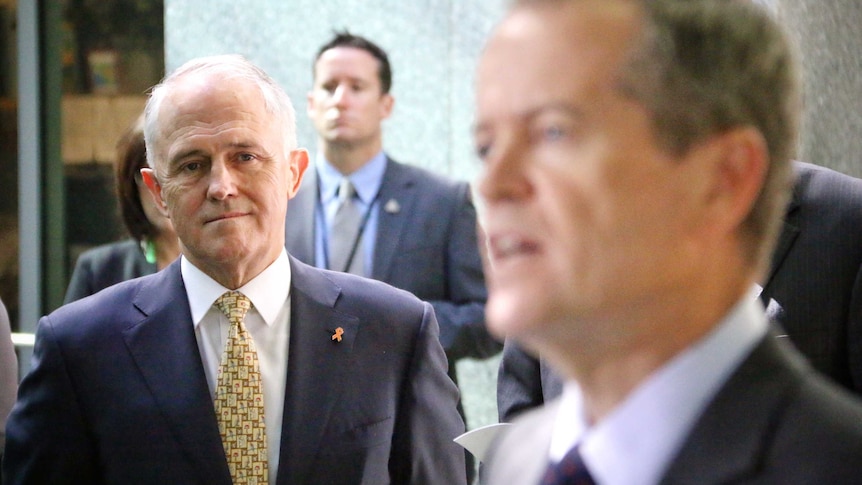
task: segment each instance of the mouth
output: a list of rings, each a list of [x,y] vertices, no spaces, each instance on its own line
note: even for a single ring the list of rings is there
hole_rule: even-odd
[[[539,252],[539,245],[536,241],[528,239],[518,234],[508,234],[506,235],[496,236],[489,238],[489,247],[492,259],[496,261],[501,261],[521,256],[533,255]]]
[[[239,218],[248,214],[244,212],[240,212],[235,211],[231,212],[227,212],[213,217],[207,218],[205,221],[206,224],[232,219]]]

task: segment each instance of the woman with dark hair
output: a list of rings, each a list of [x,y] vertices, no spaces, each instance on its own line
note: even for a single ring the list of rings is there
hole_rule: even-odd
[[[97,247],[81,254],[76,263],[66,294],[64,304],[95,293],[107,287],[125,280],[153,273],[164,268],[180,255],[179,243],[170,220],[159,212],[141,179],[140,169],[147,166],[143,129],[143,115],[131,125],[118,142],[117,159],[115,165],[115,183],[122,219],[131,239]]]

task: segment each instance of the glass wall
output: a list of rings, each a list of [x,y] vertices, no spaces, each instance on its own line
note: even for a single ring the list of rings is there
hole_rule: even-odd
[[[16,10],[15,0],[0,0],[0,297],[9,311],[13,323],[18,321],[18,246],[18,185],[17,114],[17,73]]]
[[[124,130],[139,114],[144,104],[146,91],[162,77],[164,69],[163,0],[65,0],[59,31],[60,63],[62,83],[61,115],[62,137],[61,153],[65,183],[66,274],[70,273],[77,257],[83,250],[121,238],[125,235],[118,214],[113,179],[113,166],[116,142]]]
[[[10,311],[14,331],[32,332],[39,317],[61,305],[70,273],[78,254],[87,248],[123,237],[112,179],[115,145],[120,134],[142,109],[146,90],[160,79],[164,71],[163,0],[48,0],[40,1],[0,0],[0,296]],[[22,368],[29,360],[22,355]]]

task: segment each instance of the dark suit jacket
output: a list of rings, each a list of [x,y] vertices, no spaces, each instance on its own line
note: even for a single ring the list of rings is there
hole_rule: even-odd
[[[230,478],[196,341],[179,265],[177,261],[160,273],[116,285],[95,295],[65,306],[39,321],[32,371],[23,381],[8,426],[4,483],[230,484]],[[446,357],[439,343],[437,324],[430,306],[387,285],[344,274],[321,271],[291,259],[291,326],[284,414],[277,479],[279,484],[464,483],[464,454],[451,440],[464,430],[456,409],[457,389],[446,375]],[[330,340],[336,327],[345,329],[341,343]]]
[[[432,304],[440,325],[441,343],[452,361],[465,357],[485,358],[500,352],[501,345],[488,334],[484,324],[484,307],[487,296],[480,256],[478,251],[476,214],[467,183],[450,181],[423,169],[388,159],[378,198],[380,207],[373,263],[373,278],[407,291]],[[308,170],[297,196],[289,203],[286,226],[286,246],[288,253],[308,264],[314,264],[315,207],[318,195],[316,169]],[[392,200],[398,203],[399,211],[388,211],[383,208]]]
[[[765,283],[761,297],[764,301],[775,299],[785,311],[781,323],[790,339],[811,362],[814,367],[842,385],[858,393],[862,393],[862,337],[859,326],[862,313],[852,310],[862,304],[862,180],[825,168],[803,163],[796,163],[797,179],[778,244],[773,255],[771,271]]]
[[[862,409],[856,400],[814,371],[786,340],[769,335],[764,338],[720,390],[696,423],[660,483],[665,484],[705,484],[754,483],[784,485],[836,484],[857,484],[862,476]],[[554,400],[545,407],[533,410],[518,419],[491,453],[486,470],[487,485],[537,483],[547,464],[550,438],[560,400]]]
[[[64,304],[88,296],[117,283],[142,276],[155,273],[157,269],[155,264],[147,262],[138,241],[133,239],[121,241],[103,245],[83,252],[78,258],[65,295]]]
[[[810,361],[814,368],[851,390],[862,394],[862,181],[829,169],[797,161],[794,166],[797,178],[777,246],[773,254],[771,269],[760,297],[768,307],[769,319],[783,328],[783,332]],[[559,395],[561,388],[560,380],[551,370],[513,344],[506,343],[498,376],[498,412],[502,421],[508,421],[522,411],[539,405]]]

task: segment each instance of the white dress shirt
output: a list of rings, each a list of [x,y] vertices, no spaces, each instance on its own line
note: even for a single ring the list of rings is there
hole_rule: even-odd
[[[286,251],[282,250],[281,255],[260,274],[243,286],[237,289],[251,300],[253,307],[246,315],[244,323],[254,342],[257,349],[262,380],[270,484],[275,484],[278,466],[287,370],[290,327],[290,301],[289,294],[291,275]],[[211,395],[214,400],[217,381],[218,370],[229,330],[228,318],[214,305],[215,300],[228,290],[190,263],[186,258],[182,256],[181,271],[188,298],[197,341]]]
[[[575,381],[566,382],[550,446],[550,460],[557,463],[575,444],[580,444],[580,453],[594,480],[603,485],[656,484],[660,480],[699,416],[721,387],[767,331],[767,322],[761,301],[748,296],[739,301],[719,325],[703,338],[656,371],[606,417],[591,428],[585,420],[581,390]]]

